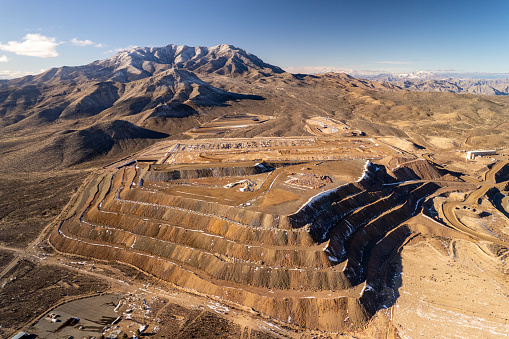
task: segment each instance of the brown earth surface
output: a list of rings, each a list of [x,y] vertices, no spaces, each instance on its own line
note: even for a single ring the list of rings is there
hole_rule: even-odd
[[[202,73],[199,78],[223,93],[197,84],[191,92],[183,87],[176,92],[154,94],[142,78],[128,86],[115,82],[90,81],[2,88],[0,92],[0,270],[2,314],[2,335],[7,337],[61,302],[97,291],[115,292],[128,299],[130,293],[142,301],[143,288],[162,298],[151,305],[162,312],[148,317],[150,337],[189,337],[398,338],[444,336],[497,338],[508,333],[507,306],[507,195],[506,151],[508,97],[407,92],[390,85],[353,79],[345,75],[296,76],[285,73],[269,76],[233,77]],[[330,120],[365,133],[366,137],[340,137],[309,131],[309,118],[323,123]],[[331,178],[332,183],[310,187],[285,182],[293,173],[310,173]],[[498,155],[466,161],[465,150],[497,149]],[[155,82],[194,80],[189,74],[159,74]],[[185,132],[212,128],[221,129],[221,135],[196,134],[191,141]],[[240,191],[246,184],[224,188],[247,178],[252,182],[250,190]],[[253,123],[245,128],[234,127],[248,115]],[[360,183],[367,159],[375,164]],[[267,172],[257,173],[256,163],[268,164]],[[171,105],[159,105],[161,97],[170,98]],[[43,241],[51,230],[52,247]],[[238,117],[226,123],[221,117]],[[132,95],[143,92],[143,99]],[[61,252],[79,255],[78,259]]]
[[[149,318],[155,329],[151,336],[244,337],[270,336],[313,337],[323,331],[369,338],[379,331],[385,336],[413,337],[420,325],[416,320],[425,312],[433,312],[419,320],[425,328],[428,319],[455,311],[458,303],[466,302],[462,295],[439,307],[439,297],[412,311],[418,314],[407,316],[415,303],[405,296],[422,287],[412,277],[423,270],[401,251],[428,243],[442,255],[453,250],[452,265],[458,256],[473,256],[469,246],[455,244],[474,244],[480,240],[489,240],[482,252],[492,258],[476,268],[481,272],[489,272],[508,255],[505,241],[496,239],[472,227],[468,229],[447,214],[436,213],[431,198],[439,195],[445,197],[463,187],[467,188],[466,200],[455,202],[468,205],[485,196],[491,187],[506,188],[508,178],[503,160],[485,171],[481,188],[468,195],[471,184],[419,157],[388,147],[386,159],[371,159],[381,165],[366,165],[359,155],[371,154],[370,147],[380,149],[377,139],[369,139],[361,153],[340,153],[351,147],[358,149],[359,139],[343,140],[337,154],[342,160],[328,160],[335,152],[324,150],[318,139],[306,146],[314,149],[312,162],[301,156],[307,152],[293,149],[291,137],[279,147],[291,162],[279,168],[280,156],[274,153],[275,160],[266,156],[261,164],[253,161],[199,164],[196,155],[201,153],[200,144],[184,142],[160,144],[138,156],[179,159],[158,149],[168,149],[180,154],[186,144],[187,161],[183,164],[148,165],[146,161],[136,163],[137,155],[113,164],[90,176],[58,218],[49,241],[59,250],[90,258],[121,261],[135,266],[162,280],[147,279],[162,288],[166,280],[181,296],[182,290],[213,299],[220,311],[224,307],[231,310],[217,314],[204,310],[193,311],[193,305],[168,306],[168,310],[184,308],[186,316],[164,315]],[[494,337],[506,329],[507,321],[499,315],[494,317],[476,314],[477,307],[473,304],[471,309],[453,317],[478,317],[480,325],[468,330],[459,329],[463,320],[433,325],[438,334],[442,326],[456,326],[462,335],[477,333]],[[82,284],[102,284],[98,290],[133,293],[133,288],[118,287],[119,276],[101,263],[85,269],[76,259],[69,264],[85,272]],[[43,265],[22,260],[4,278],[5,286],[15,287],[22,268],[28,264],[36,276],[43,276],[45,267],[56,260],[70,260],[57,255],[45,244],[26,252],[12,251],[28,258],[47,258],[49,264]],[[455,270],[436,272],[451,278],[440,282],[467,281],[475,289],[483,274],[475,275],[467,265]],[[314,173],[330,178],[324,187],[315,188],[285,182],[297,173]],[[46,305],[61,302],[69,296],[94,292],[92,287],[83,291],[67,278],[55,283],[65,290],[56,294]],[[492,212],[475,214],[481,224],[498,224],[490,216],[497,211],[497,203],[485,203],[475,208]],[[258,177],[256,191],[244,191],[226,185],[251,176]],[[187,182],[168,176],[162,181],[148,179],[154,170],[158,173],[188,173]],[[348,301],[324,314],[312,302],[325,303],[331,299]],[[266,325],[242,325],[238,318],[252,318],[254,310],[256,316],[271,319]],[[493,286],[504,295],[507,283],[506,269],[502,268]],[[16,322],[18,309],[14,307],[4,332],[21,327],[24,322]],[[249,159],[259,158],[260,146],[253,145],[245,153]],[[35,284],[28,295],[40,297],[47,290]],[[340,218],[329,213],[335,211],[347,211],[349,205],[355,208]],[[305,276],[289,274],[292,270],[303,271],[310,267],[315,267]],[[119,279],[132,279],[139,274],[135,270]],[[311,274],[332,273],[325,281]],[[268,147],[277,139],[257,139]],[[224,175],[231,170],[243,172],[242,176]],[[432,254],[426,254],[429,266],[435,262]],[[225,317],[235,309],[244,315]],[[348,228],[358,224],[358,231],[345,233]],[[404,223],[413,216],[420,216],[417,222]],[[489,296],[482,294],[480,298],[489,304]],[[211,324],[215,326],[208,332],[202,328]],[[506,211],[501,208],[499,217],[504,219]],[[175,329],[171,321],[184,324]],[[237,288],[243,293],[226,293]],[[316,322],[313,313],[325,321]],[[220,193],[235,190],[237,195]],[[35,310],[31,320],[43,310]],[[280,300],[290,304],[279,307]],[[206,171],[211,165],[219,170]],[[159,228],[158,234],[153,233],[154,226]],[[7,289],[8,295],[19,293]],[[457,231],[447,230],[447,224]],[[308,308],[308,314],[298,313]],[[123,320],[122,326],[132,326]],[[490,330],[478,332],[481,327]]]
[[[86,176],[87,172],[75,171],[54,173],[42,173],[38,172],[9,174],[0,174],[0,244],[20,248],[24,247],[38,236],[44,227],[56,217]]]
[[[65,267],[60,266],[36,264],[30,261],[22,260],[11,272],[11,279],[2,288],[0,299],[1,326],[0,333],[1,337],[8,337],[28,322],[38,317],[52,305],[70,299],[75,296],[105,291],[108,285],[102,279],[91,277]]]
[[[371,332],[378,320],[384,323],[383,333],[390,336],[399,326],[387,312],[398,301],[402,288],[400,251],[408,241],[419,243],[418,234],[443,235],[467,239],[490,240],[502,245],[501,250],[506,255],[505,242],[495,240],[473,230],[462,236],[466,229],[447,218],[442,225],[432,205],[423,202],[461,187],[470,188],[471,184],[458,179],[458,174],[437,168],[426,160],[396,148],[385,148],[387,158],[378,165],[366,161],[366,155],[377,154],[370,148],[383,150],[376,139],[329,140],[329,146],[340,141],[341,148],[323,148],[319,139],[303,144],[303,139],[223,139],[216,148],[209,140],[160,144],[141,156],[147,158],[160,156],[165,165],[149,165],[136,162],[136,156],[105,168],[99,176],[91,176],[52,233],[50,241],[58,250],[101,259],[112,258],[136,266],[165,281],[200,295],[206,295],[231,307],[251,309],[295,330],[303,328],[354,335]],[[329,165],[320,171],[334,180],[321,188],[294,187],[286,181],[299,170],[311,171],[325,162]],[[241,190],[234,194],[225,193],[236,188],[227,184],[258,174],[258,170],[269,174],[256,190]],[[223,157],[223,162],[198,162],[205,147],[212,156],[232,147],[243,154],[242,162]],[[499,178],[499,185],[506,185],[502,162],[491,168],[487,175],[484,192]],[[420,223],[404,223],[414,216],[420,216]],[[277,153],[264,152],[264,148],[280,147]],[[262,163],[245,161],[260,158],[260,153],[264,154]],[[203,178],[199,189],[192,185]],[[290,162],[281,167],[277,163],[284,160]],[[447,224],[458,231],[446,231]],[[314,154],[312,160],[306,157],[307,152]],[[158,149],[168,149],[163,155]],[[334,182],[338,177],[345,181]],[[214,182],[215,177],[223,186]]]

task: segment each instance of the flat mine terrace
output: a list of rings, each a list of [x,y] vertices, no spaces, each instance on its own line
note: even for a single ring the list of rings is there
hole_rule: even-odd
[[[415,232],[405,221],[420,213],[425,202],[445,184],[459,184],[457,179],[442,174],[427,161],[390,144],[399,144],[386,139],[382,142],[369,138],[336,138],[303,137],[293,138],[211,139],[163,142],[107,168],[89,179],[50,237],[51,243],[61,251],[100,259],[121,261],[137,267],[185,291],[202,295],[242,308],[250,309],[288,324],[337,332],[364,325],[371,315],[388,302],[380,292],[386,288],[386,263]]]

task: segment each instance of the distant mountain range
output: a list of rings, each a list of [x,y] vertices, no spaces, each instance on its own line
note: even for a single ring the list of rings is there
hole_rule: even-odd
[[[496,95],[509,95],[509,73],[491,73],[469,72],[441,71],[419,71],[404,73],[394,73],[365,70],[359,70],[325,67],[306,67],[294,68],[290,67],[287,71],[296,72],[303,72],[307,74],[345,73],[355,78],[373,81],[383,82],[387,82],[406,90],[428,92],[446,92],[463,94]]]
[[[509,73],[465,73],[443,72],[430,72],[420,71],[400,74],[388,73],[374,73],[358,71],[351,74],[355,77],[373,81],[378,81],[389,82],[404,89],[413,91],[436,92],[447,92],[463,94],[469,93],[483,95],[509,95]]]

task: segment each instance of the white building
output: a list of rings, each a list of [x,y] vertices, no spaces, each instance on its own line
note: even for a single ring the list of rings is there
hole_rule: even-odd
[[[479,156],[496,155],[497,150],[487,150],[485,151],[468,151],[466,154],[466,156],[467,160],[471,160]]]

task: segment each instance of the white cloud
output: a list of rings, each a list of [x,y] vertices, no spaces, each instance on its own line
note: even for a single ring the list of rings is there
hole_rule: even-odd
[[[10,60],[6,57],[8,56],[2,55],[4,56],[0,56],[0,62],[7,62]]]
[[[6,70],[8,71],[0,71],[0,79],[10,79],[22,77],[28,75],[34,74],[36,73],[30,72],[24,72],[16,71],[12,71]]]
[[[356,68],[345,68],[330,66],[312,66],[282,67],[286,71],[295,74],[295,73],[308,74],[321,74],[329,72],[340,73],[345,73],[351,76],[358,77],[374,75],[377,75],[391,71],[409,71],[405,68],[386,68],[388,67],[381,68],[369,69],[365,69],[365,64],[360,66],[353,66]]]
[[[398,65],[411,64],[415,64],[416,62],[397,61],[378,61],[374,63],[381,64],[389,64]]]
[[[343,68],[328,66],[300,66],[295,67],[284,67],[284,70],[288,72],[296,74],[296,73],[307,74],[314,74],[330,72],[345,73],[351,72],[353,70]]]
[[[128,51],[135,48],[138,48],[138,46],[132,45],[127,46],[129,47],[123,48],[118,48],[109,50],[104,52],[104,54],[113,54],[118,53],[124,51]]]
[[[61,43],[57,43],[55,37],[48,37],[38,33],[36,34],[28,34],[23,38],[21,42],[17,41],[10,41],[6,44],[0,44],[0,50],[8,51],[20,55],[32,56],[37,57],[45,58],[52,57],[56,57],[59,55],[56,50],[56,47]]]
[[[71,44],[82,47],[89,46],[93,46],[99,48],[104,47],[105,45],[100,43],[96,43],[90,40],[80,40],[76,38],[71,39]]]

